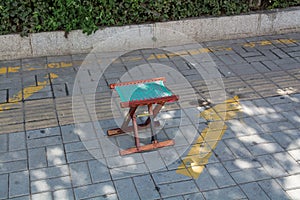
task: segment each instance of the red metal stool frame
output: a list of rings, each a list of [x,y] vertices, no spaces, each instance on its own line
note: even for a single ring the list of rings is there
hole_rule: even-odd
[[[129,107],[129,111],[125,118],[121,128],[111,129],[107,131],[108,136],[118,135],[127,132],[134,132],[134,136],[135,142],[136,147],[134,147],[124,150],[120,150],[120,155],[125,155],[139,152],[152,150],[158,148],[174,145],[174,140],[169,140],[158,142],[156,135],[154,132],[154,126],[159,126],[159,122],[154,122],[153,118],[154,119],[157,115],[166,102],[178,101],[179,97],[176,95],[172,95],[170,96],[140,100],[136,100],[127,102],[121,102],[120,105],[123,108]],[[138,134],[138,130],[144,129],[149,127],[151,125],[151,144],[140,146],[140,139]],[[167,80],[163,77],[159,77],[161,78],[156,78],[144,80],[139,80],[135,81],[118,83],[110,84],[110,88],[113,89],[118,86],[123,86],[133,84],[138,84],[150,82],[161,81],[165,82]],[[136,116],[135,112],[139,106],[144,106],[147,105],[148,109],[148,117],[146,121],[142,124],[137,124]],[[128,125],[131,119],[133,126]],[[153,104],[156,104],[155,108],[153,110]]]

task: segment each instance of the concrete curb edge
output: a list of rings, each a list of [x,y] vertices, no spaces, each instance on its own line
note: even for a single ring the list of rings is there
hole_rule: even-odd
[[[300,7],[284,9],[274,11],[253,13],[249,14],[230,16],[204,18],[188,19],[177,21],[165,22],[161,22],[150,24],[122,26],[120,27],[110,27],[97,31],[93,34],[88,36],[80,30],[71,31],[67,39],[64,36],[64,32],[62,31],[35,33],[31,34],[27,37],[22,37],[18,34],[4,35],[0,35],[0,60],[6,60],[22,58],[36,57],[45,56],[64,55],[84,53],[89,53],[97,43],[119,32],[125,31],[131,28],[136,28],[141,29],[144,27],[172,29],[183,33],[199,42],[208,41],[230,39],[235,39],[245,37],[251,37],[272,34],[280,34],[300,31]]]

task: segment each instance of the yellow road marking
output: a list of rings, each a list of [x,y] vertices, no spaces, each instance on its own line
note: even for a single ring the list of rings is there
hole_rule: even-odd
[[[16,66],[14,67],[8,67],[7,70],[8,73],[11,73],[14,72],[12,73],[17,72],[20,70],[20,66]]]
[[[20,91],[11,98],[9,98],[8,103],[2,104],[0,104],[0,112],[4,110],[9,110],[13,104],[15,104],[21,101],[22,101],[23,98],[26,99],[31,96],[35,93],[41,90],[47,86],[50,82],[50,80],[44,80],[46,81],[38,82],[37,83],[38,86],[34,85],[29,86]],[[50,79],[54,79],[58,77],[59,76],[53,73],[49,73]],[[48,75],[43,78],[47,79],[48,77]]]
[[[0,74],[6,74],[7,72],[7,68],[5,67],[1,67],[0,70]]]
[[[59,68],[65,68],[72,67],[73,65],[73,63],[65,62],[58,62],[56,63],[50,63],[46,65],[43,67],[30,67],[23,70],[26,71],[30,71],[43,70],[47,68],[53,69],[54,68],[58,69]],[[21,68],[20,66],[10,66],[8,67],[0,67],[0,75],[2,74],[11,73],[15,73],[20,72]]]
[[[191,147],[190,150],[176,171],[176,173],[191,177],[197,179],[203,171],[204,167],[208,162],[208,160],[212,154],[212,150],[215,149],[218,143],[221,139],[227,128],[225,121],[229,120],[235,117],[240,111],[239,97],[234,97],[234,98],[227,100],[222,104],[217,105],[203,112],[199,115],[207,120],[215,120],[208,123],[208,127],[203,130],[201,134],[195,142]],[[187,170],[181,170],[185,168]]]

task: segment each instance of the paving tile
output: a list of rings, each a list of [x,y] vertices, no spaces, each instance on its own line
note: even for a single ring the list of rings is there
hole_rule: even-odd
[[[143,157],[146,165],[150,172],[160,171],[161,170],[165,170],[167,169],[165,164],[160,155],[159,152],[155,151],[151,152],[146,152],[142,154]]]
[[[276,112],[275,108],[268,102],[264,99],[256,99],[252,101],[257,107],[259,111],[259,114],[263,114],[272,113]]]
[[[28,157],[29,169],[42,168],[47,166],[47,159],[46,152],[45,148],[35,148],[33,149],[29,149],[28,152]]]
[[[300,177],[299,173],[298,175],[294,175],[278,178],[276,179],[281,186],[286,190],[296,189],[300,187],[300,181],[299,183]]]
[[[228,147],[227,147],[223,141],[219,141],[216,148],[214,150],[215,155],[222,161],[232,160],[236,158],[235,157]]]
[[[236,138],[232,139],[223,140],[226,145],[231,151],[236,158],[250,158],[254,157],[252,155],[244,145],[242,141]]]
[[[300,128],[300,117],[297,113],[293,111],[288,111],[290,112],[283,112],[282,115],[290,121],[288,122],[291,122],[295,127]]]
[[[300,149],[298,149],[289,151],[288,152],[296,161],[300,161]]]
[[[162,149],[157,150],[161,153],[160,154],[162,159],[165,163],[168,170],[172,170],[177,169],[180,164],[181,164],[181,159],[180,161],[178,153],[172,148],[170,147],[166,147]]]
[[[79,152],[75,152],[67,153],[66,155],[68,164],[69,163],[84,161],[92,160],[94,159],[92,155],[88,152],[90,151],[81,151]]]
[[[129,179],[123,179],[115,181],[114,182],[115,187],[119,198],[119,200],[137,199],[139,199],[139,196],[136,189],[134,184],[131,178],[127,178]]]
[[[257,183],[249,183],[247,184],[243,184],[240,186],[247,196],[249,200],[254,199],[252,200],[256,199],[254,200],[260,199],[258,200],[268,199],[266,200],[270,199]]]
[[[185,199],[181,196],[174,196],[176,197],[163,198],[166,200],[183,200]]]
[[[56,136],[60,135],[60,132],[59,127],[56,127],[52,128],[47,128],[34,130],[26,131],[27,138],[30,139],[42,138],[52,136]]]
[[[8,134],[0,134],[0,152],[6,152],[8,147]]]
[[[296,162],[296,160],[287,152],[283,152],[279,153],[273,154],[273,157],[278,161],[276,162],[280,163],[283,168],[291,175],[296,174],[300,172],[300,164]]]
[[[134,177],[133,180],[139,195],[141,199],[145,200],[158,199],[160,198],[159,192],[158,192],[156,187],[153,181],[150,176],[151,175],[144,175],[142,176]]]
[[[264,64],[262,63],[267,62],[271,62],[269,61],[257,61],[259,62],[253,61],[255,62],[251,62],[251,66],[257,71],[262,73],[267,72],[271,71],[270,70],[270,68]]]
[[[57,145],[62,144],[62,141],[61,136],[54,136],[52,137],[39,138],[37,139],[27,140],[27,147],[30,148],[34,148],[47,146],[52,145]]]
[[[70,171],[72,179],[72,185],[76,187],[77,186],[81,186],[91,184],[91,178],[88,166],[86,162],[79,162],[77,163],[73,163],[69,165],[70,169]]]
[[[195,181],[197,185],[201,192],[202,191],[207,191],[215,189],[219,188],[218,187],[217,185],[210,174],[209,173],[207,169],[208,168],[204,168],[202,173],[200,175],[198,179],[196,180]]]
[[[70,175],[69,168],[69,166],[67,165],[60,165],[62,166],[47,167],[38,169],[30,170],[30,180],[33,181],[37,180],[48,179],[53,178],[66,176]]]
[[[119,148],[115,139],[116,138],[109,138],[109,140],[100,140],[100,144],[103,151],[104,156],[106,157],[115,156],[119,155],[119,152],[120,148]],[[131,145],[130,147],[132,147]]]
[[[204,197],[202,193],[196,193],[192,194],[184,195],[184,200],[204,200]]]
[[[213,163],[215,164],[210,164],[206,165],[206,167],[210,175],[211,175],[215,182],[220,188],[225,187],[232,186],[236,184],[230,175],[227,171],[222,165],[221,163]]]
[[[282,152],[285,150],[283,149],[276,143],[261,143],[263,144],[258,144],[247,147],[253,156],[257,156],[267,154],[273,153]]]
[[[0,161],[1,163],[5,162],[9,162],[21,160],[26,160],[27,158],[27,152],[25,150],[21,150],[19,151],[15,151],[3,153],[0,154]]]
[[[53,191],[61,189],[71,188],[71,181],[69,176],[64,176],[66,177],[61,177],[49,179],[33,181],[31,183],[31,192],[32,194],[37,193],[49,191]]]
[[[9,198],[18,196],[29,195],[29,175],[28,171],[25,171],[21,172],[11,173],[9,177]]]
[[[18,132],[16,133],[12,133],[8,134],[9,139],[9,143],[8,148],[9,146],[9,151],[21,150],[26,148],[25,135],[25,133],[23,132]]]
[[[243,144],[247,147],[259,144],[263,144],[273,142],[275,142],[274,138],[270,135],[266,134],[254,134],[256,135],[244,136],[237,138],[244,143]]]
[[[53,192],[53,199],[56,200],[73,200],[75,199],[74,196],[72,189],[64,189],[62,190],[58,190]]]
[[[235,120],[231,120],[227,122],[229,128],[232,133],[236,136],[242,136],[254,134],[259,134],[257,133],[252,129],[251,132],[248,126],[247,128],[243,123],[242,125],[242,121]]]
[[[90,200],[118,200],[118,198],[117,194],[110,194],[106,195],[103,195],[91,198],[88,199]]]
[[[145,173],[148,172],[148,169],[144,163],[139,163],[141,164],[131,165],[130,165],[122,167],[110,169],[110,173],[112,177],[113,181],[114,180],[131,177],[137,176]]]
[[[51,192],[42,192],[44,193],[32,194],[32,200],[42,200],[40,199],[45,200],[51,200],[53,199],[52,196]]]
[[[25,195],[27,196],[22,196],[13,198],[9,198],[9,200],[30,200],[31,199],[30,195]]]
[[[185,138],[182,132],[177,128],[168,128],[168,127],[164,129],[165,131],[165,132],[170,139],[174,139],[175,141],[175,146],[179,146],[188,145],[188,141]]]
[[[275,132],[270,134],[283,149],[289,149],[287,150],[293,149],[292,143],[294,142],[292,138],[287,134],[283,132]],[[294,147],[294,148],[298,148],[296,147]]]
[[[113,185],[111,181],[107,182],[89,185],[75,188],[74,191],[76,200],[77,199],[92,199],[93,197],[102,196],[108,196],[113,194],[116,193],[116,192]]]
[[[81,141],[77,142],[73,142],[67,143],[64,145],[65,147],[66,154],[67,153],[73,152],[86,150],[85,146],[84,145]],[[93,140],[91,142],[95,143],[96,142],[97,144],[97,141]]]
[[[283,116],[279,113],[275,113],[269,114],[269,113],[267,114],[254,116],[256,117],[254,118],[259,124],[270,123],[274,122],[287,121],[284,116]]]
[[[102,182],[111,180],[111,177],[108,169],[106,165],[106,163],[104,159],[100,159],[102,160],[93,160],[88,162],[89,169],[90,171],[90,175],[93,183]]]
[[[292,103],[287,103],[283,104],[280,104],[274,105],[274,109],[278,112],[282,112],[291,111],[295,110],[296,104]]]
[[[238,184],[245,183],[262,180],[270,178],[270,175],[262,168],[252,168],[250,169],[243,169],[245,170],[230,173],[233,178]]]
[[[0,174],[14,172],[22,171],[27,170],[27,160],[21,160],[17,161],[9,162],[5,163],[1,163],[0,168]]]
[[[190,145],[199,135],[198,136],[198,131],[193,125],[190,125],[186,126],[180,126],[180,129],[184,136]]]
[[[130,154],[132,155],[122,156],[109,157],[105,160],[107,160],[107,163],[108,167],[112,168],[125,166],[129,165],[133,165],[141,163],[144,163],[144,161],[141,155],[142,154]]]
[[[163,198],[171,196],[182,195],[190,193],[198,192],[199,190],[194,182],[195,181],[189,180],[191,181],[183,181],[174,183],[170,183],[157,186],[160,188],[159,191],[161,195]]]
[[[224,166],[227,170],[228,172],[232,172],[241,171],[245,169],[255,168],[259,168],[263,166],[258,162],[258,160],[257,159],[243,158],[241,159],[237,159],[230,161],[223,162]]]
[[[0,176],[0,199],[7,199],[8,197],[8,185],[9,181],[8,178],[8,174],[3,174],[1,175]]]
[[[158,185],[174,182],[184,181],[187,180],[191,180],[191,178],[190,177],[179,174],[174,170],[170,171],[166,171],[153,173],[152,175],[154,182]]]
[[[291,199],[298,200],[300,199],[299,197],[300,189],[295,189],[291,190],[288,190],[287,192]]]
[[[281,166],[271,155],[265,155],[257,157],[257,159],[262,165],[267,172],[273,177],[278,177],[286,175],[288,175],[286,171]]]
[[[272,61],[262,61],[263,64],[271,71],[278,71],[282,69],[276,64]]]
[[[7,101],[7,90],[5,89],[6,90],[1,90],[0,88],[0,103],[6,103]]]
[[[288,200],[289,198],[289,196],[287,194],[274,179],[270,179],[270,180],[259,181],[258,183],[260,186],[268,196],[270,199],[275,200],[284,200],[284,199]]]
[[[61,145],[56,145],[54,146],[46,147],[47,160],[48,166],[55,166],[59,165],[66,164],[66,161],[64,147]]]
[[[239,187],[235,186],[234,187],[230,187],[221,189],[213,190],[205,192],[203,192],[205,199],[213,200],[226,199],[241,199],[246,198],[245,194],[243,192]]]

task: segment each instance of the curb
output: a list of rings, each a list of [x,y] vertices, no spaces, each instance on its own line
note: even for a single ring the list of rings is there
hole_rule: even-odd
[[[141,29],[146,28],[157,29],[162,28],[175,30],[184,34],[199,42],[229,39],[236,39],[246,37],[251,37],[272,34],[280,34],[300,31],[300,7],[295,7],[281,10],[254,13],[234,16],[215,17],[191,19],[167,22],[161,22],[150,24],[122,26],[120,27],[110,27],[100,30],[89,36],[83,34],[81,30],[76,30],[69,33],[68,38],[64,38],[64,32],[62,31],[35,33],[31,34],[27,37],[22,37],[18,34],[4,35],[0,36],[0,60],[5,60],[23,58],[46,56],[63,55],[85,53],[89,53],[99,41],[103,41],[108,37],[127,30],[133,28]],[[179,44],[184,41],[178,41]]]

